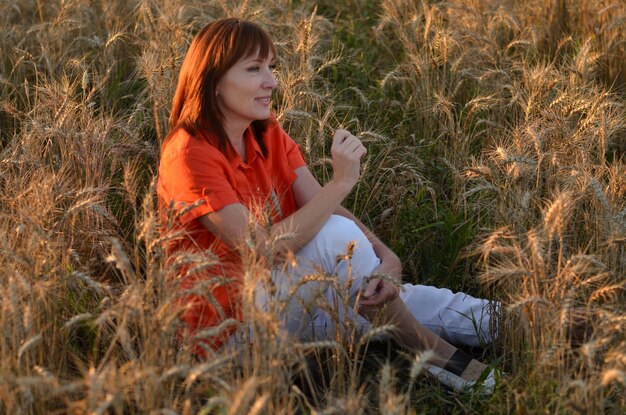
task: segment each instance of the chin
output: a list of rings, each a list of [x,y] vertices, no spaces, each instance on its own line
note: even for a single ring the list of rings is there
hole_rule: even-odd
[[[269,111],[263,114],[258,114],[257,118],[256,116],[255,119],[255,120],[259,120],[259,121],[268,119],[271,116],[271,112]]]

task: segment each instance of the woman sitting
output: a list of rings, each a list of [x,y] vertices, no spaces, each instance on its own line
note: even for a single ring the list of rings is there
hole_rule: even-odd
[[[334,133],[331,149],[333,178],[322,187],[308,169],[298,146],[281,127],[271,113],[272,92],[278,86],[273,73],[276,51],[267,33],[253,23],[237,19],[224,19],[210,23],[196,35],[183,62],[170,118],[170,132],[162,146],[157,189],[162,217],[170,216],[168,254],[213,252],[219,259],[219,264],[199,272],[181,268],[177,279],[184,309],[182,317],[189,334],[211,333],[197,341],[196,353],[206,355],[207,348],[216,349],[233,340],[233,325],[220,330],[220,324],[230,317],[241,322],[243,273],[242,254],[253,240],[257,254],[271,258],[271,282],[258,281],[255,296],[256,308],[265,310],[274,302],[285,302],[287,308],[279,327],[296,339],[322,339],[338,330],[332,315],[366,329],[373,320],[396,326],[395,336],[402,345],[415,351],[432,349],[435,353],[428,368],[446,383],[459,388],[472,384],[487,367],[470,358],[449,343],[475,346],[490,340],[489,302],[444,289],[410,284],[400,285],[402,263],[393,252],[341,204],[359,179],[361,159],[367,154],[363,143],[348,131],[340,129]],[[302,280],[306,276],[320,273],[332,277],[333,283],[313,278]],[[349,297],[346,308],[336,298],[338,291],[346,291]],[[338,307],[332,313],[320,305],[319,297]],[[207,296],[200,292],[206,286]]]

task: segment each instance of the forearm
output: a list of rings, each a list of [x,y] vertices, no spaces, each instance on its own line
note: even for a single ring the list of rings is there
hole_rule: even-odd
[[[281,258],[289,252],[296,252],[316,235],[332,214],[336,211],[340,204],[352,188],[348,185],[331,180],[317,192],[313,198],[287,218],[271,227],[268,235],[262,238],[266,241],[265,245],[266,249],[272,249]]]
[[[200,223],[230,247],[246,252],[251,247],[250,242],[252,238],[254,250],[260,255],[269,258],[276,264],[282,262],[290,252],[296,252],[315,236],[344,199],[351,189],[351,184],[332,180],[319,190],[310,200],[291,215],[283,220],[268,227],[258,222],[256,217],[241,203],[230,204],[213,213],[199,217]]]

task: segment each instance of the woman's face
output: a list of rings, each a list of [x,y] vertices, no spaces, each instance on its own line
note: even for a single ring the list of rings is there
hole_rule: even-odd
[[[273,73],[274,65],[274,58],[271,52],[266,59],[262,59],[256,54],[240,60],[225,73],[216,86],[217,100],[218,106],[225,118],[225,129],[231,123],[249,125],[252,121],[270,118],[271,98],[272,90],[278,85]]]

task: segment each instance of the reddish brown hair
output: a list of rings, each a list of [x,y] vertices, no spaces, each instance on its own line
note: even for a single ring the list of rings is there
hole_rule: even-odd
[[[217,136],[219,150],[225,153],[230,144],[223,125],[224,117],[218,106],[215,92],[216,86],[225,73],[241,59],[245,59],[258,52],[260,59],[266,59],[271,52],[275,57],[276,52],[272,41],[267,33],[257,25],[251,22],[234,18],[228,18],[211,22],[196,35],[189,48],[181,68],[169,122],[170,133],[179,128],[183,128],[192,135],[199,136],[201,131],[208,130]],[[270,122],[268,119],[252,122],[253,133],[265,154],[265,147],[260,138]]]

